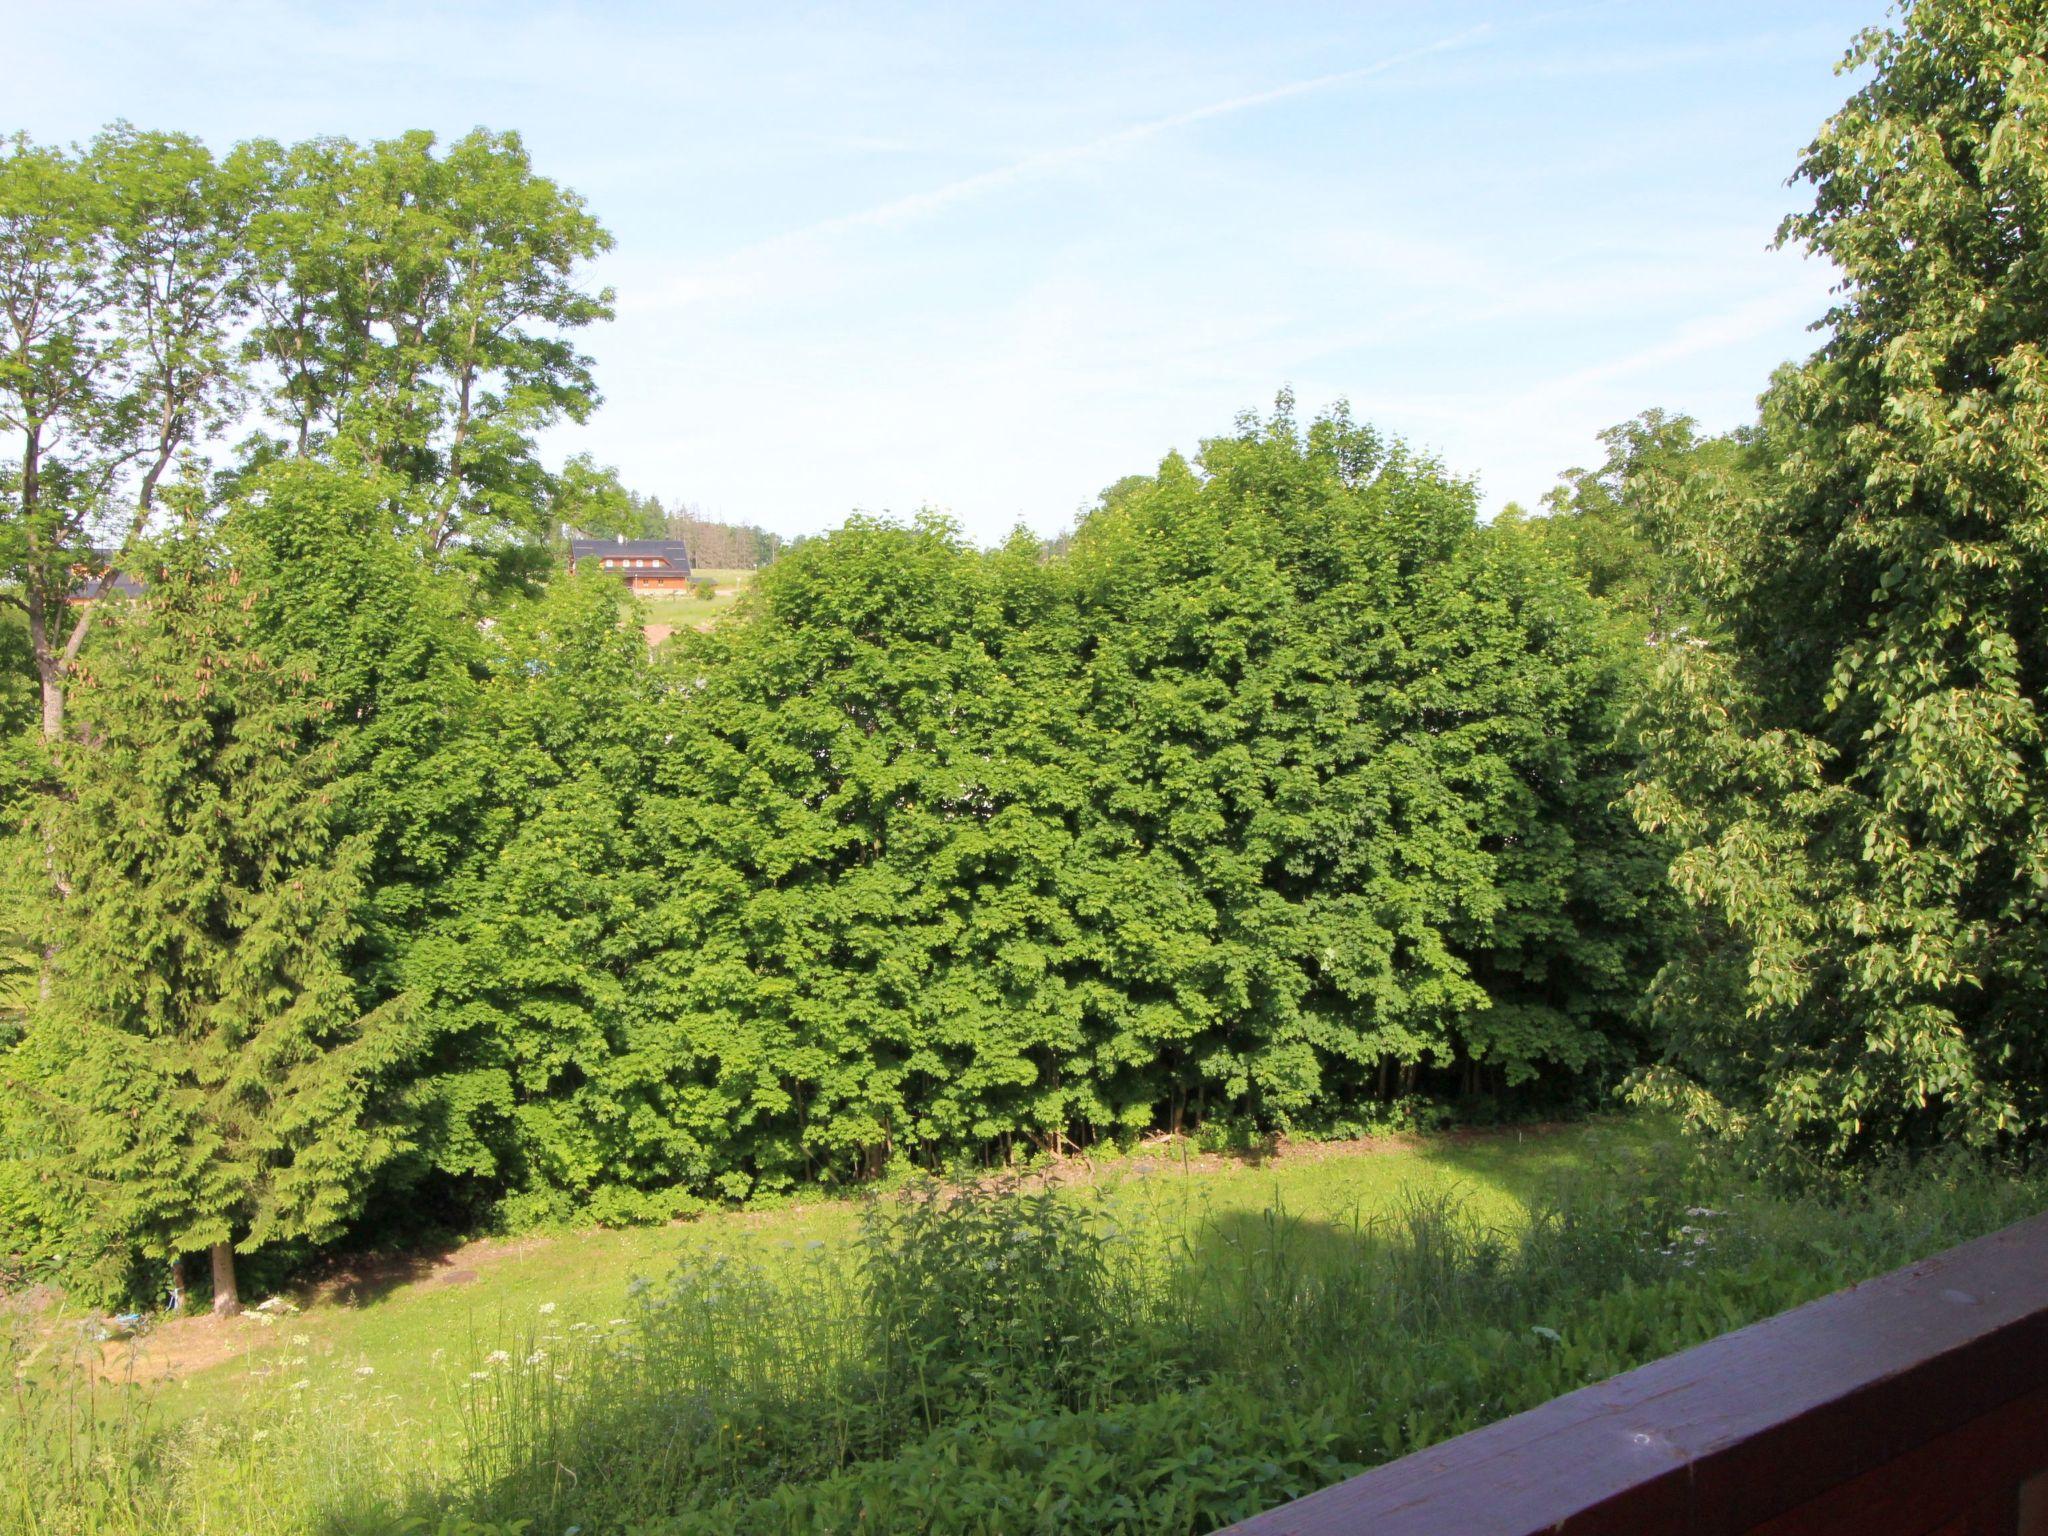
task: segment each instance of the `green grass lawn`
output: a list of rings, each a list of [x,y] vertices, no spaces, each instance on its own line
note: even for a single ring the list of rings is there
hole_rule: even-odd
[[[2039,1210],[2048,1186],[1960,1157],[1786,1197],[1696,1153],[1659,1122],[1618,1119],[1561,1128],[1292,1149],[1264,1158],[1185,1156],[1155,1147],[993,1193],[884,1188],[873,1200],[822,1199],[632,1231],[583,1231],[483,1243],[357,1271],[266,1321],[183,1320],[113,1352],[114,1384],[86,1372],[76,1324],[1,1322],[0,1536],[567,1536],[806,1536],[813,1531],[1025,1534],[1109,1529],[1190,1536]]]
[[[618,1231],[595,1230],[476,1244],[453,1252],[421,1257],[417,1275],[373,1275],[370,1285],[324,1287],[330,1299],[306,1301],[305,1311],[281,1321],[198,1319],[108,1353],[114,1368],[158,1381],[167,1406],[181,1413],[218,1411],[311,1375],[368,1383],[415,1404],[460,1400],[474,1359],[537,1331],[544,1315],[556,1326],[617,1316],[633,1278],[666,1273],[683,1252],[743,1244],[775,1261],[811,1242],[843,1243],[853,1231],[857,1203],[847,1200],[798,1202],[780,1209],[712,1214],[679,1226]],[[1478,1221],[1507,1221],[1559,1178],[1590,1169],[1618,1143],[1641,1146],[1661,1134],[1634,1122],[1389,1143],[1372,1149],[1308,1147],[1265,1161],[1158,1154],[1105,1159],[1094,1177],[1128,1199],[1165,1211],[1182,1230],[1279,1205],[1309,1220],[1339,1222],[1384,1211],[1409,1193],[1455,1193]]]

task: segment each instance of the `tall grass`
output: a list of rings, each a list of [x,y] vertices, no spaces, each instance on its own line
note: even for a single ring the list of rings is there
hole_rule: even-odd
[[[272,1358],[276,1386],[253,1393],[244,1411],[232,1415],[184,1417],[167,1413],[162,1388],[133,1379],[134,1347],[105,1358],[91,1327],[44,1332],[20,1317],[0,1323],[0,1532],[39,1536],[291,1536],[351,1523],[362,1529],[397,1532],[408,1524],[392,1516],[387,1491],[416,1480],[433,1428],[415,1421],[397,1398],[367,1390],[367,1383],[343,1367],[314,1374],[288,1342]],[[444,1536],[491,1536],[456,1510],[413,1526]]]
[[[1073,1192],[929,1187],[872,1205],[851,1244],[692,1249],[603,1320],[540,1317],[522,1335],[483,1342],[454,1372],[464,1388],[460,1423],[422,1422],[360,1380],[279,1371],[274,1387],[231,1420],[173,1426],[153,1419],[146,1389],[100,1386],[50,1352],[9,1356],[15,1395],[0,1421],[7,1532],[307,1532],[338,1536],[393,1532],[630,1533],[1200,1531],[2040,1209],[2043,1185],[1964,1164],[1929,1165],[1797,1201],[1731,1186],[1697,1163],[1655,1158],[1568,1188],[1512,1224],[1485,1225],[1450,1195],[1414,1194],[1384,1210],[1310,1215],[1276,1206],[1253,1216],[1209,1213],[1164,1182]]]

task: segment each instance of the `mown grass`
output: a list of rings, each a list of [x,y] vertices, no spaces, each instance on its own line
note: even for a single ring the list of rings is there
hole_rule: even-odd
[[[1406,1153],[1182,1173],[1157,1164],[1079,1188],[962,1193],[931,1187],[875,1202],[709,1220],[686,1232],[590,1235],[498,1263],[496,1307],[402,1289],[346,1315],[286,1317],[252,1359],[179,1388],[91,1389],[59,1359],[17,1360],[13,1399],[0,1414],[0,1488],[37,1488],[0,1509],[0,1530],[299,1533],[364,1536],[408,1529],[545,1533],[1199,1531],[2027,1214],[2048,1202],[2041,1184],[1956,1163],[1795,1201],[1742,1186],[1641,1125],[1473,1143],[1433,1141]]]

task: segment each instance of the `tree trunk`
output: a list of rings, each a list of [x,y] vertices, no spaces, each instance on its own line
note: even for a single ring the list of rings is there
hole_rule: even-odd
[[[223,1241],[212,1245],[211,1252],[213,1295],[212,1310],[216,1316],[233,1316],[242,1310],[237,1284],[234,1253],[231,1243]]]
[[[41,700],[41,728],[45,743],[55,743],[61,738],[63,730],[65,701],[61,677],[51,668],[40,678]]]
[[[183,1255],[172,1257],[170,1262],[169,1285],[169,1310],[175,1313],[181,1313],[185,1310],[186,1300],[186,1286],[184,1260]]]
[[[62,662],[51,634],[52,626],[38,572],[31,572],[24,599],[31,650],[39,682],[43,739],[48,744],[55,744],[62,735],[64,708]]]

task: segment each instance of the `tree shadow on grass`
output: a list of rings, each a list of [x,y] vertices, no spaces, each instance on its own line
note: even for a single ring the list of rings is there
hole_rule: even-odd
[[[399,1289],[420,1284],[463,1285],[479,1279],[478,1270],[460,1261],[464,1242],[450,1238],[425,1242],[404,1250],[339,1255],[323,1261],[299,1277],[293,1287],[303,1303],[364,1308],[384,1301]]]

